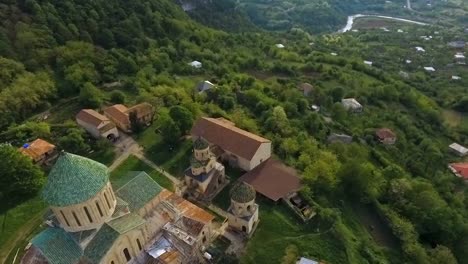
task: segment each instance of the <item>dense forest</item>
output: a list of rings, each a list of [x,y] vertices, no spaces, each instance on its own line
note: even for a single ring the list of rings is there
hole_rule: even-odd
[[[467,83],[468,75],[465,68],[444,67],[443,75],[431,75],[420,70],[427,63],[446,65],[453,52],[446,49],[446,42],[466,38],[462,28],[442,29],[436,26],[422,28],[399,26],[410,33],[400,37],[396,31],[388,34],[378,29],[339,35],[312,35],[298,28],[279,33],[262,31],[254,26],[285,30],[293,27],[290,22],[269,24],[268,12],[276,12],[274,6],[255,14],[256,6],[241,0],[247,11],[238,13],[230,2],[212,3],[186,13],[179,5],[169,0],[7,0],[0,4],[0,141],[8,144],[0,145],[0,158],[8,161],[0,166],[0,197],[7,201],[0,210],[6,210],[37,194],[45,175],[13,149],[37,137],[48,139],[69,152],[87,154],[109,149],[109,142],[95,142],[72,121],[80,108],[100,109],[112,103],[148,102],[156,106],[158,131],[170,146],[177,146],[193,120],[203,115],[228,118],[242,128],[262,135],[272,140],[275,154],[302,174],[304,187],[301,193],[315,208],[321,221],[332,228],[329,235],[341,252],[313,252],[329,263],[464,263],[468,256],[468,192],[461,179],[454,177],[446,168],[448,162],[459,160],[446,149],[451,142],[468,145],[468,121],[454,127],[447,124],[443,114],[447,110],[468,113]],[[336,29],[351,11],[383,11],[379,1],[318,1],[304,5],[296,15],[315,32]],[[354,234],[356,224],[348,221],[348,204],[368,206],[386,223],[398,241],[396,248],[387,249]],[[250,246],[247,253],[255,252],[239,261],[245,263],[280,262],[283,252],[270,252]],[[436,55],[418,57],[413,50],[420,36],[434,33],[440,30],[440,39],[426,44],[426,50]],[[389,127],[399,136],[395,146],[382,146],[374,137],[375,129]],[[348,113],[339,102],[345,97],[356,97],[364,107],[363,114]],[[205,94],[194,94],[193,85],[201,79],[210,79],[218,86]],[[327,143],[330,133],[345,133],[353,137],[353,144]],[[296,87],[301,82],[310,82],[315,88],[310,97],[305,97]],[[447,77],[453,73],[464,77],[461,83],[452,83]],[[187,64],[194,60],[202,61],[204,67],[196,70]],[[411,56],[415,66],[400,67],[407,56]],[[369,58],[376,63],[371,68],[361,62]],[[310,111],[312,103],[321,106],[320,112]],[[285,49],[275,48],[276,43],[284,43]],[[408,72],[408,78],[401,78],[401,70]],[[106,88],[117,82],[117,88]]]

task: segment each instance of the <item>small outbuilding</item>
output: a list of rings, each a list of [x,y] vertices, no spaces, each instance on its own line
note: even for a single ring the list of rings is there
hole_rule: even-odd
[[[204,92],[211,89],[216,86],[214,84],[207,80],[201,82],[197,85],[196,90],[201,93],[202,92]]]
[[[387,128],[381,128],[376,131],[376,136],[380,143],[387,145],[392,145],[396,143],[397,137],[396,135],[391,129]]]
[[[277,48],[282,49],[286,47],[283,45],[283,44],[279,43],[275,45]]]
[[[421,52],[425,52],[425,49],[421,47],[417,46],[419,47],[415,47],[416,51]]]
[[[49,161],[57,157],[56,146],[42,139],[39,138],[29,143],[25,144],[20,148],[18,150],[23,154],[31,158],[35,164],[45,164]]]
[[[425,70],[429,72],[435,72],[436,71],[434,67],[424,67],[424,71]]]
[[[363,62],[365,65],[372,66],[373,64],[373,62],[371,61],[364,60]]]
[[[344,98],[346,99],[342,99],[341,102],[344,108],[348,111],[358,113],[363,111],[363,108],[361,104],[354,98]]]
[[[304,96],[309,96],[314,90],[314,86],[309,83],[300,83],[302,84],[298,85],[298,89],[302,92]]]
[[[468,163],[450,163],[448,167],[452,172],[456,176],[461,178],[466,181],[468,181]]]
[[[198,68],[196,69],[202,68],[202,63],[198,61],[195,60],[195,61],[190,62],[189,65],[194,68]]]
[[[449,149],[454,153],[457,155],[462,157],[467,155],[468,153],[468,149],[465,147],[457,143],[453,143],[449,145]]]

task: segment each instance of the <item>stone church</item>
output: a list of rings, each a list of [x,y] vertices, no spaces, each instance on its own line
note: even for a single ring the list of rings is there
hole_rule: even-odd
[[[150,176],[143,172],[135,172],[123,186],[114,191],[109,179],[109,169],[104,165],[90,159],[67,153],[62,153],[51,170],[46,184],[43,190],[43,198],[50,208],[47,218],[47,228],[32,239],[31,244],[21,263],[83,264],[157,263],[199,263],[202,250],[210,243],[212,232],[211,222],[214,218],[211,214],[158,185]]]

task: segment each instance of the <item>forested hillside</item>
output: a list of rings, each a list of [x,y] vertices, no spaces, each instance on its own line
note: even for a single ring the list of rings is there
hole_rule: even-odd
[[[155,124],[134,139],[150,142],[162,138],[164,154],[154,159],[155,163],[174,156],[187,145],[183,137],[192,121],[201,116],[224,117],[233,121],[240,127],[271,139],[276,156],[299,171],[304,185],[301,195],[313,206],[318,216],[309,223],[300,222],[280,205],[260,200],[260,224],[241,259],[222,258],[219,262],[266,263],[294,263],[298,256],[309,256],[331,263],[397,263],[444,264],[465,263],[468,258],[468,192],[464,183],[447,169],[447,163],[463,160],[449,153],[447,146],[454,141],[468,146],[467,89],[468,72],[465,67],[450,65],[454,50],[448,50],[445,42],[467,38],[462,28],[426,27],[390,25],[391,32],[364,28],[341,35],[311,35],[303,30],[296,29],[280,33],[269,33],[257,29],[228,2],[210,3],[185,13],[178,2],[167,0],[9,0],[0,2],[0,140],[13,146],[1,145],[0,159],[13,160],[25,169],[18,172],[11,166],[0,166],[0,212],[5,220],[8,210],[21,207],[26,197],[36,199],[44,177],[35,167],[15,155],[15,148],[38,137],[54,142],[60,149],[101,159],[105,150],[114,151],[107,141],[91,139],[74,121],[75,114],[82,108],[100,109],[114,103],[134,104],[145,101],[156,107]],[[316,32],[334,30],[345,22],[347,13],[368,10],[382,11],[382,0],[331,1],[293,1],[295,5],[277,7],[277,2],[239,1],[255,23],[269,29],[288,29],[298,24]],[[399,138],[395,145],[384,146],[375,139],[375,131],[380,128],[391,128]],[[365,108],[362,114],[353,114],[342,108],[341,99],[354,96]],[[376,218],[380,228],[388,231],[382,244],[373,225],[363,220],[360,209]],[[329,143],[326,138],[333,133],[345,133],[352,137],[352,144]],[[210,80],[217,86],[205,94],[194,93],[194,87],[200,80]],[[310,82],[315,88],[307,98],[297,87],[302,82]],[[0,244],[17,235],[13,231],[0,234]],[[448,122],[445,113],[449,111],[461,119],[455,124]],[[428,55],[416,54],[413,47],[424,44]],[[195,60],[203,62],[201,70],[190,67],[188,63]],[[437,73],[424,72],[422,66],[436,66]],[[464,78],[457,83],[448,78],[455,74]],[[423,35],[434,35],[433,39],[421,44]],[[144,145],[146,153],[153,155],[151,146]],[[364,64],[362,60],[373,60],[373,67]],[[312,111],[312,105],[320,106],[320,112]],[[15,177],[28,171],[30,177]],[[281,12],[289,8],[286,19]],[[25,222],[23,216],[14,223]],[[271,13],[279,19],[270,20]],[[404,64],[410,58],[414,64]]]

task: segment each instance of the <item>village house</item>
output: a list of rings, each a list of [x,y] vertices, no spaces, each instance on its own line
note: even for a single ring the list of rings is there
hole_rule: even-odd
[[[250,185],[244,182],[239,181],[233,187],[230,192],[231,203],[227,211],[228,215],[228,223],[230,227],[243,233],[249,237],[253,234],[259,222],[259,205],[255,203],[256,193],[255,189]]]
[[[253,169],[266,160],[271,157],[271,141],[262,137],[236,127],[234,123],[223,118],[214,118],[202,117],[196,121],[191,131],[191,135],[193,140],[201,138],[207,141],[213,154],[218,158],[229,163],[231,166],[241,168],[242,170],[249,171]]]
[[[397,137],[395,133],[391,130],[387,128],[381,128],[376,131],[376,136],[380,143],[387,145],[392,145],[396,143]]]
[[[342,99],[341,102],[344,108],[348,111],[356,113],[359,113],[363,111],[363,108],[361,104],[354,98],[344,98],[346,99]]]
[[[313,260],[303,257],[302,257],[295,263],[298,264],[325,264],[322,262],[320,262]]]
[[[51,161],[57,156],[56,146],[42,139],[38,138],[32,142],[24,144],[21,148],[18,149],[21,153],[31,158],[35,164],[47,165]]]
[[[453,143],[449,145],[449,148],[452,152],[461,157],[466,156],[468,153],[468,149],[465,147],[457,143]]]
[[[253,186],[257,192],[275,202],[279,200],[287,197],[301,188],[301,184],[300,179],[296,171],[292,168],[287,166],[279,160],[272,158],[270,158],[252,170],[243,175],[239,180],[247,183]]]
[[[464,48],[466,44],[465,41],[457,40],[458,41],[453,41],[448,43],[447,45],[452,48],[461,49],[463,49]]]
[[[115,123],[118,128],[127,133],[132,133],[131,115],[134,114],[136,121],[145,126],[151,125],[154,115],[154,108],[151,104],[147,103],[141,103],[129,108],[122,104],[118,104],[108,107],[104,109],[104,115],[108,117],[111,121]]]
[[[309,83],[301,83],[298,87],[298,89],[302,92],[304,96],[310,96],[310,95],[314,90],[314,86]]]
[[[450,163],[448,167],[452,172],[456,176],[461,178],[465,181],[468,182],[468,163]]]
[[[91,109],[83,109],[77,114],[76,118],[76,122],[95,138],[99,139],[100,138],[105,138],[111,140],[113,140],[119,137],[119,133],[114,123],[112,122],[106,117]]]
[[[194,60],[196,61],[189,62],[191,63],[187,64],[194,68],[198,69],[202,68],[202,63],[198,61]]]
[[[44,263],[53,264],[80,264],[158,263],[200,263],[202,252],[210,243],[213,232],[211,223],[214,218],[212,215],[175,194],[163,188],[144,172],[135,172],[127,183],[115,191],[109,180],[109,169],[104,165],[89,159],[63,152],[50,172],[42,196],[51,209],[47,217],[47,227],[31,240],[31,245],[21,260],[22,264]]]
[[[196,87],[197,92],[202,93],[200,92],[204,92],[213,88],[215,85],[209,81],[205,80],[205,81],[200,82]]]
[[[467,62],[466,61],[465,62],[466,58],[464,54],[462,53],[457,53],[454,55],[454,59],[457,64],[463,65]]]
[[[433,67],[427,66],[429,67],[423,67],[425,71],[430,72],[435,72],[436,71],[434,67]]]
[[[363,62],[365,65],[372,66],[373,64],[373,62],[371,61],[364,60]]]
[[[285,47],[283,44],[279,43],[280,44],[276,44],[275,46],[280,49],[286,48]]]
[[[226,184],[225,169],[223,165],[217,161],[216,156],[211,151],[208,142],[201,138],[199,138],[194,141],[193,151],[193,155],[190,159],[190,167],[185,172],[185,184],[183,192],[185,196],[195,200],[206,201],[211,201],[216,195]]]

